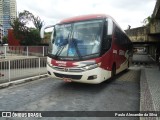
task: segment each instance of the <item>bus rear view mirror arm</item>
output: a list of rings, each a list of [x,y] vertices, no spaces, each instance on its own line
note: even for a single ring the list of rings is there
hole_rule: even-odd
[[[43,40],[44,36],[45,29],[51,28],[55,26],[56,25],[51,25],[47,26],[43,26],[41,29],[40,34],[40,36]]]

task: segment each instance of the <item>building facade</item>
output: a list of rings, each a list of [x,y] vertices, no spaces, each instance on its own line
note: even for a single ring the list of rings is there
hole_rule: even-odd
[[[17,14],[17,9],[16,0],[0,0],[0,24],[2,24],[4,29],[4,35],[7,35],[8,33],[8,29],[12,28],[11,27],[10,23],[16,18]]]
[[[2,39],[4,35],[4,30],[2,25],[0,23],[0,45],[2,43]]]
[[[2,1],[4,0],[0,0],[0,25],[4,24],[3,23],[3,6]]]

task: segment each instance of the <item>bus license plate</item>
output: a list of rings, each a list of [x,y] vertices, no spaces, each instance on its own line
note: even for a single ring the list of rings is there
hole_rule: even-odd
[[[66,82],[72,82],[70,78],[63,78],[63,81]]]

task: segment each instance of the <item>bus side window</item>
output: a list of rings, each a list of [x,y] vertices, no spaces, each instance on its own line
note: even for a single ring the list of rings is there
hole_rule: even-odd
[[[128,43],[127,38],[125,34],[125,32],[124,34],[122,30],[120,30],[116,25],[115,30],[115,39],[116,37],[115,41],[117,45],[118,43],[118,45],[123,47],[126,48],[128,47]]]
[[[107,18],[105,22],[104,28],[103,31],[103,42],[102,47],[103,45],[102,50],[103,48],[103,53],[107,52],[110,48],[111,46],[112,39],[113,27],[113,23],[111,19]]]
[[[108,50],[111,46],[112,39],[113,29],[113,22],[109,17],[108,19],[108,23],[106,27],[107,27],[107,42],[108,40],[107,46]]]
[[[116,44],[120,45],[124,44],[122,43],[123,41],[121,43],[122,35],[121,30],[116,26],[115,29],[115,37],[116,39],[115,40]]]

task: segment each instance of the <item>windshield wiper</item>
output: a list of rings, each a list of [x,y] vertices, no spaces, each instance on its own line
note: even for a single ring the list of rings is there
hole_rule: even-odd
[[[58,58],[58,57],[61,53],[64,48],[67,44],[65,45],[60,47],[57,51],[55,55],[56,58]]]
[[[58,58],[58,57],[61,53],[65,47],[69,42],[69,35],[71,34],[68,34],[68,36],[66,40],[67,40],[67,44],[61,45],[59,49],[57,51],[55,55],[56,58]]]

